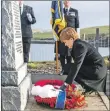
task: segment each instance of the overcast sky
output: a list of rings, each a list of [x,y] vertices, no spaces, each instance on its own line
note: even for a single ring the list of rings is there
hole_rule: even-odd
[[[89,27],[96,26],[109,25],[109,1],[71,1],[71,7],[76,8],[79,12],[80,28],[84,28]],[[23,3],[33,7],[34,12],[37,22],[37,23],[32,26],[35,29],[51,29],[50,21],[51,17],[51,9],[50,11],[51,5],[51,1],[26,1]]]

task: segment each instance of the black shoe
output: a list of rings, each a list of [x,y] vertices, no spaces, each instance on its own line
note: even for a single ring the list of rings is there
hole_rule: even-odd
[[[28,61],[26,60],[23,61],[26,63],[28,63]]]
[[[56,61],[56,55],[54,58],[54,61]],[[58,55],[58,60],[60,60],[60,57]]]
[[[28,63],[29,60],[26,58],[24,58],[24,62],[27,63]]]

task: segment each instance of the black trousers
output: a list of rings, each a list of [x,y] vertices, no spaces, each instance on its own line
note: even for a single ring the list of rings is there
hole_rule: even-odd
[[[107,70],[106,66],[100,67],[102,68],[94,69],[94,67],[90,66],[86,66],[82,65],[77,75],[74,80],[83,86],[86,90],[87,91],[91,90],[95,90],[103,92],[107,91],[106,90],[106,84],[107,74]],[[71,69],[71,72],[72,72],[73,69],[74,71],[75,64],[73,63],[69,64],[66,64],[64,69],[65,69],[66,74],[68,74],[68,75],[65,81],[66,83],[71,84],[73,82],[74,74],[74,73],[69,73]]]
[[[24,58],[24,62],[28,62],[29,60],[29,54],[30,50],[31,38],[29,37],[23,37],[23,48]]]
[[[66,65],[65,60],[66,60],[68,65],[69,63],[70,65],[72,58],[73,57],[69,56],[60,55],[60,61],[62,68],[62,70],[64,70],[64,74],[66,69],[63,68],[65,68],[65,63]]]

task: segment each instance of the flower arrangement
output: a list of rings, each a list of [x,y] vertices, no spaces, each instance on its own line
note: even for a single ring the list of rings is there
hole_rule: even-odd
[[[65,109],[68,109],[79,108],[86,105],[84,94],[83,96],[82,93],[80,91],[76,90],[76,88],[75,84],[72,84],[66,88],[66,96],[65,105]],[[46,98],[42,98],[39,96],[34,96],[34,100],[35,99],[37,103],[41,103],[42,105],[42,103],[48,105],[52,108],[55,108],[55,104],[56,104],[57,97]],[[56,85],[57,86],[59,86],[63,85],[64,82],[61,80],[39,80],[41,81],[37,81],[34,86],[41,86],[41,87],[45,85],[52,85],[55,86],[53,87],[57,89]]]

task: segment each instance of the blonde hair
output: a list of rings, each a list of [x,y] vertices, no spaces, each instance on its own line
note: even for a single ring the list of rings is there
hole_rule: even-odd
[[[64,29],[63,29],[60,34],[60,41],[63,42],[63,40],[69,40],[71,38],[75,39],[74,40],[78,38],[78,35],[74,28],[68,27]]]

